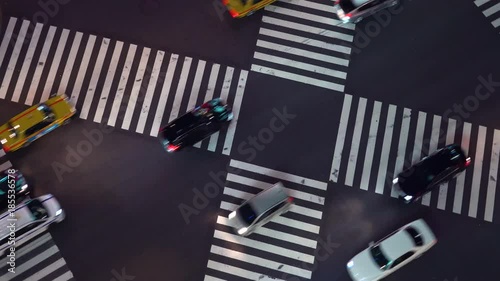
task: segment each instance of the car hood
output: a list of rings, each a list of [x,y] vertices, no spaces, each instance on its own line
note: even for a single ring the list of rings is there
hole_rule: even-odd
[[[349,261],[347,269],[352,279],[356,281],[370,281],[375,280],[381,276],[383,272],[380,269],[375,263],[373,259],[370,254],[368,249],[367,249],[357,255]]]

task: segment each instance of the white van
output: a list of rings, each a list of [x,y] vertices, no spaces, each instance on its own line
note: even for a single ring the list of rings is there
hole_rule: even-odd
[[[61,222],[65,217],[65,213],[61,208],[59,203],[53,195],[47,194],[34,199],[30,199],[18,204],[14,210],[8,210],[0,216],[0,254],[4,254],[5,251],[11,247],[19,247],[20,245],[41,233],[47,230],[49,225],[55,222]]]

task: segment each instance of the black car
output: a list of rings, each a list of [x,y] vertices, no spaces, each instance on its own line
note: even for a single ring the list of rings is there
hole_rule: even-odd
[[[15,197],[9,199],[14,199],[18,202],[25,198],[32,190],[32,188],[27,182],[25,178],[21,172],[14,169],[15,171],[14,173],[10,173],[6,170],[0,173],[0,209],[3,210],[8,207],[9,193],[8,190],[10,189],[9,182],[15,185]],[[11,191],[10,195],[12,195]]]
[[[425,194],[444,183],[449,181],[463,171],[471,164],[471,158],[467,157],[459,145],[453,144],[447,146],[424,158],[418,163],[403,171],[393,181],[400,198],[404,199],[406,203],[410,203],[419,199]]]
[[[190,146],[206,138],[220,130],[233,119],[233,114],[230,107],[217,98],[204,103],[204,104],[195,108],[191,111],[176,119],[160,130],[158,135],[166,151],[171,152],[177,151],[185,147]]]

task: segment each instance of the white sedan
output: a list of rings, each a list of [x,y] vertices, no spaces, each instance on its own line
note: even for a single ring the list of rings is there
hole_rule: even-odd
[[[375,243],[371,242],[369,248],[363,251],[350,260],[347,265],[347,269],[353,281],[375,281],[380,280],[386,277],[409,262],[417,258],[437,243],[437,239],[432,231],[422,218],[402,227],[379,241]]]

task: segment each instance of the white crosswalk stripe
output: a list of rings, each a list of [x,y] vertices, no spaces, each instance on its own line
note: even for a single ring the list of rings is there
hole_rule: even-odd
[[[485,17],[490,21],[493,26],[499,33],[500,35],[500,1],[498,0],[475,0],[474,2],[476,6],[480,8]]]
[[[315,261],[315,252],[318,246],[319,234],[327,183],[248,163],[235,160],[230,160],[231,168],[227,175],[213,240],[204,280],[232,280],[238,277],[254,280],[288,280],[287,276],[293,276],[311,280],[312,273],[311,268]],[[288,194],[294,198],[294,204],[287,214],[276,217],[247,237],[241,237],[235,233],[227,216],[241,204],[262,190],[270,187],[278,181],[283,182]]]
[[[79,118],[156,137],[160,128],[167,123],[206,101],[213,98],[222,98],[233,110],[233,120],[228,127],[196,145],[200,148],[228,155],[230,154],[247,79],[248,71],[149,48],[97,36],[33,22],[11,18],[3,31],[4,36],[0,46],[0,99],[24,103],[30,105],[44,101],[56,94],[66,94],[77,108]]]
[[[334,19],[333,5],[328,5],[306,0],[285,0],[276,2],[266,7],[262,19],[262,25],[260,29],[252,64],[251,70],[257,72],[299,82],[340,92],[344,92],[345,84],[351,51],[351,45],[354,38],[354,24],[346,24]]]
[[[396,194],[392,188],[392,180],[394,176],[431,153],[448,144],[460,144],[467,155],[472,158],[472,164],[453,180],[430,193],[422,197],[422,204],[458,214],[466,214],[470,217],[492,222],[495,217],[495,208],[500,146],[500,130],[491,129],[459,120],[443,118],[442,116],[426,114],[425,112],[415,112],[407,108],[400,108],[391,104],[383,104],[377,101],[366,101],[366,99],[346,95],[339,122],[335,151],[333,155],[331,180],[335,183],[358,187],[363,190],[373,191],[379,194],[389,194],[396,198]],[[373,166],[378,167],[378,174],[368,173]],[[358,131],[370,127],[367,133]],[[371,122],[371,126],[363,126],[363,123]],[[350,151],[350,154],[343,154],[342,151]],[[349,130],[353,135],[345,134]],[[364,165],[355,165],[361,161]]]
[[[4,257],[1,261],[1,271],[0,280],[11,281],[15,281],[62,280],[75,280],[72,273],[66,264],[66,262],[60,253],[49,232],[39,236],[20,247],[16,248],[15,273],[7,271],[10,267],[7,262],[7,257]]]

